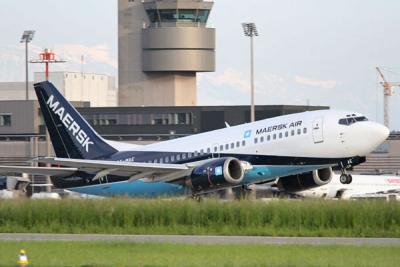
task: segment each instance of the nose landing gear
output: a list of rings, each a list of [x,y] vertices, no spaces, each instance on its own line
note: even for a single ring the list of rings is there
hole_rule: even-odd
[[[346,170],[352,166],[352,161],[351,159],[345,162],[341,162],[340,164],[341,170],[341,174],[339,179],[342,184],[350,184],[352,181],[352,176],[351,174],[347,174],[347,172]]]

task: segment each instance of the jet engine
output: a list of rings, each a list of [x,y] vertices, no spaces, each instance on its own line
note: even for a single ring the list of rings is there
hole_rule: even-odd
[[[333,174],[332,168],[323,168],[325,169],[314,170],[314,171],[301,174],[283,177],[279,178],[277,185],[277,187],[281,190],[289,192],[295,192],[309,189],[317,187],[328,184],[332,180]]]
[[[245,170],[242,162],[235,158],[227,157],[229,158],[220,158],[209,161],[193,169],[191,175],[186,178],[186,184],[190,187],[195,191],[206,191],[214,189],[222,188],[227,186],[236,185],[242,182],[244,177]]]

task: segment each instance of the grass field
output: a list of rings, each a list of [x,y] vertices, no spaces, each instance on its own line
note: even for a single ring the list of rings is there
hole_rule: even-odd
[[[279,245],[194,245],[149,243],[143,244],[126,243],[72,242],[0,242],[0,267],[16,266],[16,259],[20,248],[26,249],[30,260],[30,267],[107,267],[149,266],[243,266],[294,267],[372,267],[398,267],[400,260],[400,247],[313,246]]]
[[[144,200],[122,199],[106,199],[102,200],[66,200],[56,201],[22,200],[0,201],[0,232],[104,233],[133,234],[200,234],[223,235],[256,235],[279,236],[333,236],[366,237],[400,237],[400,203],[396,202],[372,201],[328,201],[324,200],[312,201],[274,201],[267,203],[256,201],[235,201],[223,202],[214,200],[204,201],[199,203],[191,200]]]

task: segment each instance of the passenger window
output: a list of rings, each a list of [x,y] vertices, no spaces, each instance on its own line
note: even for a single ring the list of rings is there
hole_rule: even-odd
[[[200,151],[200,155],[204,155],[204,150],[202,148]]]
[[[240,142],[238,140],[236,143],[236,147],[240,147]]]
[[[307,128],[303,128],[303,133],[306,134],[307,132]]]
[[[264,142],[264,137],[262,135],[260,138],[260,142]]]
[[[193,157],[193,154],[192,153],[188,153],[188,157],[189,159]]]
[[[269,134],[267,137],[267,141],[270,141],[271,138]]]
[[[211,148],[207,148],[207,153],[210,154],[211,152]]]
[[[160,163],[163,163],[163,158],[160,158]]]
[[[220,151],[223,151],[223,145],[220,145]]]
[[[229,144],[226,144],[225,147],[226,150],[229,150]]]
[[[287,136],[288,138],[289,134],[286,130],[285,135],[286,138]]]
[[[277,138],[276,134],[273,134],[273,140],[276,140],[276,136]]]
[[[254,138],[254,143],[257,144],[258,142],[258,138]]]
[[[291,135],[294,136],[295,134],[295,130],[291,130]]]
[[[279,138],[280,140],[283,136],[283,134],[281,133],[279,133]]]
[[[233,143],[231,143],[231,149],[234,149],[235,148],[235,144]]]
[[[179,153],[176,157],[176,160],[179,161],[180,159],[180,155]]]
[[[216,145],[214,148],[214,152],[217,152],[218,151],[218,147]]]
[[[183,154],[182,155],[182,159],[186,159],[186,153],[185,153]]]
[[[246,141],[244,139],[242,142],[242,146],[245,146],[246,145]]]
[[[169,157],[165,157],[165,162],[168,163],[169,161]]]
[[[175,156],[173,155],[171,155],[171,162],[174,162],[175,160]]]
[[[197,157],[198,155],[198,151],[195,151],[194,153],[194,157]]]
[[[301,133],[301,129],[297,129],[297,134],[300,135]]]

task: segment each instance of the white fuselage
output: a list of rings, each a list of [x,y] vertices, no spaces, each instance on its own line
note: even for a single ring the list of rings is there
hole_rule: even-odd
[[[361,117],[363,115],[352,112],[324,110],[322,111],[314,111],[282,116],[204,133],[149,145],[129,148],[130,151],[175,152],[181,152],[195,155],[208,154],[237,154],[286,157],[329,158],[347,158],[357,156],[364,156],[372,151],[386,139],[389,133],[388,129],[382,125],[371,121],[361,121],[348,125],[339,124],[339,120],[351,116]],[[168,163],[164,158],[155,159],[157,163]]]

